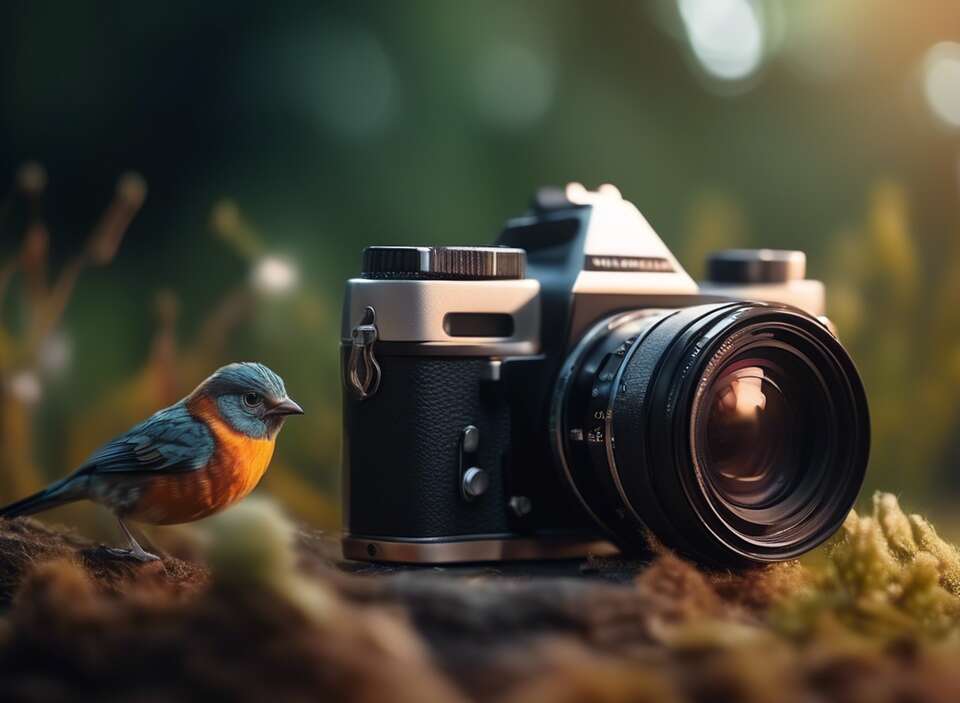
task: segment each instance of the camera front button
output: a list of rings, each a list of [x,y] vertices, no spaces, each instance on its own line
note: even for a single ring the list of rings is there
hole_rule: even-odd
[[[462,438],[462,450],[464,453],[473,454],[477,452],[479,448],[479,432],[478,428],[472,425],[468,425],[463,431]]]
[[[479,497],[485,493],[489,486],[490,480],[488,472],[478,467],[470,467],[464,473],[461,487],[464,498],[468,500],[472,500]]]

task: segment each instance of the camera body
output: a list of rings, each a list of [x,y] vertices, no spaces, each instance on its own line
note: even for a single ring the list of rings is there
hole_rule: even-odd
[[[624,490],[615,470],[599,489],[592,476],[572,476],[570,465],[619,451],[612,422],[631,416],[629,408],[615,411],[616,398],[583,413],[563,410],[581,394],[580,404],[641,387],[599,367],[622,358],[653,323],[665,328],[663,311],[724,309],[724,301],[759,301],[747,311],[725,312],[731,326],[774,309],[797,319],[818,346],[835,344],[824,320],[824,285],[805,278],[803,253],[748,249],[722,252],[710,258],[710,281],[697,285],[634,206],[609,184],[594,192],[572,183],[564,189],[541,189],[528,213],[508,221],[495,247],[371,247],[365,250],[362,276],[348,280],[342,319],[344,555],[352,559],[424,563],[552,558],[611,553],[646,543],[650,531],[697,557],[704,552],[688,540],[665,536],[675,529],[631,505],[598,510],[595,503]],[[612,524],[640,511],[647,514],[628,527]],[[673,499],[682,503],[681,491],[660,503],[666,514]],[[742,549],[717,559],[723,564],[748,551]],[[852,476],[854,498],[863,476]],[[858,378],[851,393],[861,402]],[[591,378],[580,391],[575,378]]]

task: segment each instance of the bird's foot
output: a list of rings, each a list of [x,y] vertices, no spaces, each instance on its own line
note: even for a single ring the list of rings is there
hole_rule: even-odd
[[[160,557],[144,550],[118,548],[102,547],[101,550],[111,557],[119,559],[132,560],[144,563],[160,560]]]

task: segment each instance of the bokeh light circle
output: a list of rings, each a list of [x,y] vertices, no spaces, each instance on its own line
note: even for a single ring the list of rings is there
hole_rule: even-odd
[[[678,0],[678,7],[694,56],[708,75],[721,80],[732,81],[745,79],[755,72],[762,62],[764,50],[764,28],[757,10],[749,0]]]
[[[252,281],[255,289],[262,293],[275,295],[290,292],[299,282],[299,271],[291,261],[277,256],[266,255],[255,264],[252,273]]]
[[[940,42],[930,49],[926,56],[924,71],[924,87],[927,100],[934,114],[946,123],[954,127],[960,127],[960,43],[952,42]]]

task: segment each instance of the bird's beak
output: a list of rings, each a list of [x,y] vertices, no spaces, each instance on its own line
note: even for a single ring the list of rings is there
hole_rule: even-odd
[[[305,414],[301,406],[290,398],[286,398],[273,405],[266,413],[267,416],[276,416],[299,415]]]

